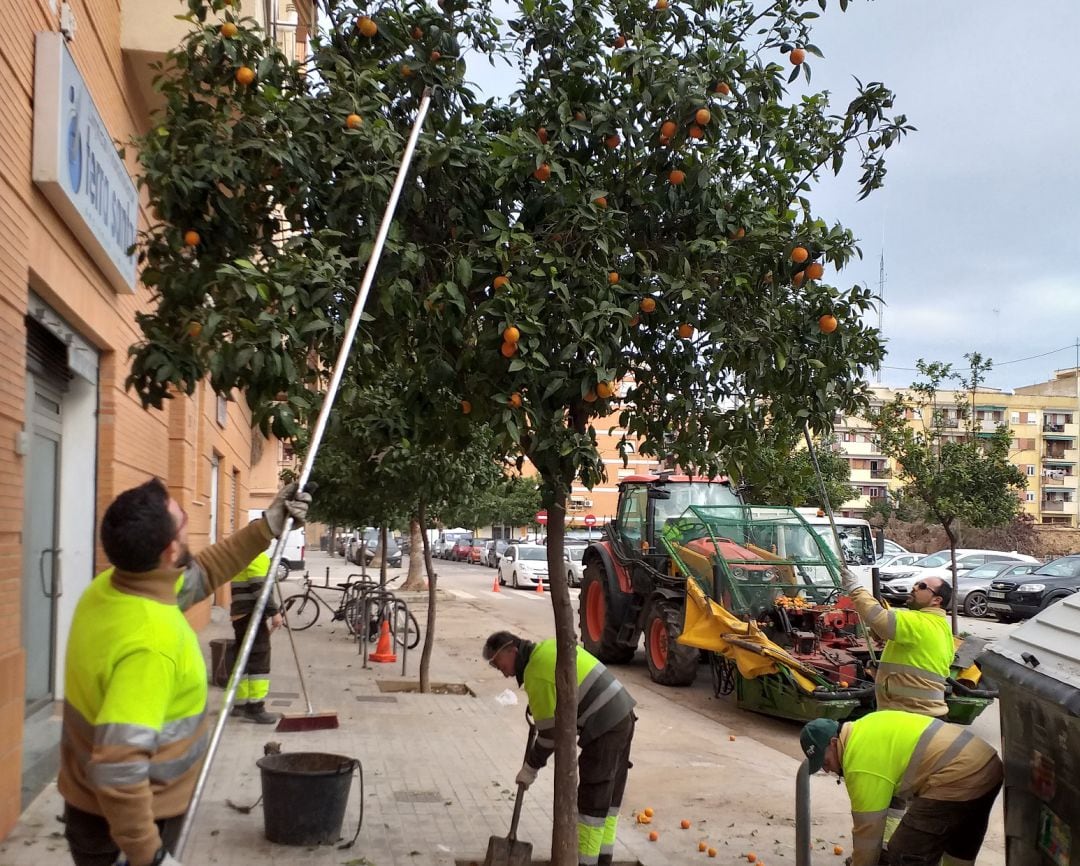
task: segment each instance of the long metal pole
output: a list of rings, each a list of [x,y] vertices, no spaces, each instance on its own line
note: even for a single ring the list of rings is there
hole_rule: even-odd
[[[330,382],[316,421],[297,483],[301,491],[309,480],[317,453],[326,429],[333,404],[340,385],[384,245],[431,100],[430,87],[423,93],[410,135],[407,141],[400,166],[361,283],[356,301],[334,365]],[[293,522],[287,514],[284,526],[275,546],[269,571],[254,610],[225,693],[224,700],[183,823],[174,854],[177,859],[182,859],[220,740],[233,704],[238,683],[245,671],[258,627],[276,583],[275,578]],[[308,713],[312,709],[308,701]]]
[[[796,835],[795,852],[796,866],[811,866],[811,819],[809,773],[808,760],[803,760],[797,772],[796,783],[796,790],[795,829]]]

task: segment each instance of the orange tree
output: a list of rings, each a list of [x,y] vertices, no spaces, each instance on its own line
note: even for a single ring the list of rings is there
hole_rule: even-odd
[[[824,94],[787,92],[797,78],[810,82],[811,26],[827,0],[706,0],[565,5],[548,0],[519,0],[504,40],[484,2],[388,0],[363,8],[344,0],[323,0],[324,24],[308,69],[292,66],[223,0],[187,0],[195,28],[170,58],[161,86],[167,105],[161,123],[139,142],[145,188],[158,219],[145,238],[143,276],[160,303],[139,321],[145,339],[132,348],[130,384],[150,406],[208,376],[217,391],[241,390],[259,423],[295,436],[318,403],[318,374],[332,361],[422,89],[434,86],[434,106],[392,228],[339,411],[361,411],[348,394],[381,369],[413,370],[427,384],[409,391],[413,418],[428,414],[435,431],[490,427],[498,450],[535,463],[548,516],[548,559],[561,566],[566,498],[575,480],[591,486],[605,476],[591,420],[618,411],[620,427],[640,439],[639,449],[709,473],[727,461],[747,463],[763,428],[828,430],[835,411],[856,412],[866,399],[862,371],[884,357],[879,335],[861,320],[873,297],[864,287],[840,288],[827,281],[856,251],[852,234],[813,213],[809,197],[820,172],[838,170],[850,152],[860,161],[859,194],[865,196],[884,182],[883,152],[908,130],[904,117],[889,118],[893,95],[881,84],[861,85],[851,104],[834,110]],[[573,660],[575,638],[567,586],[556,578],[551,591],[558,647],[554,861],[573,863],[576,693]],[[464,54],[511,62],[519,87],[507,102],[478,102],[464,82]]]

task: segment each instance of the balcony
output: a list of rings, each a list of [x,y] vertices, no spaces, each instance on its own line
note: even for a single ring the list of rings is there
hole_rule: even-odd
[[[892,477],[890,469],[870,469],[870,477],[873,479],[888,479]]]
[[[1044,423],[1042,428],[1043,432],[1056,433],[1065,433],[1065,424],[1058,424]]]
[[[1041,510],[1044,512],[1065,512],[1065,504],[1073,504],[1058,500],[1054,500],[1052,501],[1043,501]]]
[[[1079,451],[1075,448],[1047,448],[1043,453],[1043,460],[1051,462],[1075,464],[1077,461]]]

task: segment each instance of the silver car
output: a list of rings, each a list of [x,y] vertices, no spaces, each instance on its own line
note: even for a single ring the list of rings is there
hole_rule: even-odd
[[[992,580],[1017,575],[1027,574],[1038,568],[1038,564],[995,561],[978,566],[960,575],[957,581],[956,605],[958,610],[971,617],[982,617],[993,614],[988,608],[987,597],[988,587]]]

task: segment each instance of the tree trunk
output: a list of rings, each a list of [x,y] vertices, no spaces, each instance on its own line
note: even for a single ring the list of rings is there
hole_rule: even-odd
[[[406,580],[402,587],[403,590],[414,591],[421,591],[428,588],[423,578],[423,568],[421,532],[421,523],[416,515],[410,521],[410,542],[408,558],[408,572]]]
[[[576,666],[577,640],[564,560],[564,544],[566,495],[560,492],[548,509],[547,538],[547,556],[551,601],[554,614],[557,648],[556,671],[556,720],[555,731],[552,866],[573,866],[578,862],[576,817],[577,787],[577,683]]]
[[[951,568],[952,575],[951,584],[952,588],[951,611],[952,632],[954,636],[958,634],[958,619],[957,608],[958,586],[958,576],[956,558],[957,539],[952,527],[952,521],[942,523],[949,541],[950,548]]]
[[[337,528],[335,524],[331,523],[328,528],[328,538],[327,551],[329,556],[333,557],[335,554],[336,545],[335,541],[336,529]]]
[[[422,498],[418,505],[416,524],[423,530],[419,534],[422,547],[423,559],[428,578],[428,601],[424,643],[422,651],[419,672],[419,687],[421,693],[427,693],[429,689],[429,670],[435,635],[437,574],[434,569],[428,538],[426,518],[426,504]],[[410,561],[413,556],[410,551]],[[411,551],[417,549],[412,546]]]
[[[387,583],[387,556],[388,528],[384,525],[379,529],[380,571],[380,587],[385,588]]]

